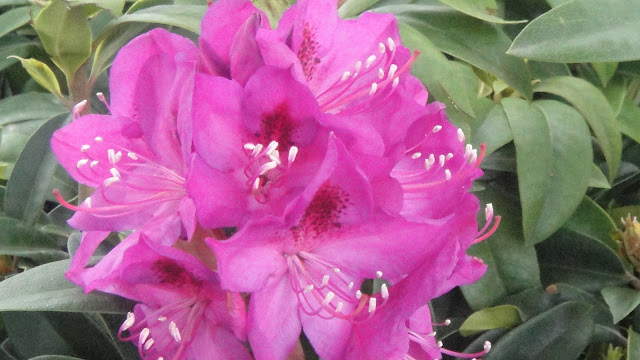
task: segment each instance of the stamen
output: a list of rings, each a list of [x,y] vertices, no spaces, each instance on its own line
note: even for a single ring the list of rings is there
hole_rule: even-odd
[[[84,109],[87,104],[87,100],[84,100],[80,102],[73,106],[72,110],[73,118],[76,119],[78,118]]]
[[[90,163],[90,167],[93,168],[98,165],[99,161],[97,160],[95,160]]]
[[[342,311],[344,304],[343,302],[338,302],[338,304],[335,310],[336,312],[340,313]]]
[[[392,88],[394,88],[398,86],[400,80],[399,78],[395,78],[392,83]]]
[[[393,39],[389,37],[387,40],[387,44],[389,48],[390,51],[394,51],[395,49],[395,43]]]
[[[262,152],[263,146],[262,144],[257,144],[253,150],[251,155],[255,157],[256,157]]]
[[[357,290],[355,294],[355,296],[358,300],[359,299],[362,297],[362,292],[359,290]]]
[[[389,298],[389,292],[386,284],[382,284],[381,287],[381,297],[385,300]]]
[[[113,177],[118,179],[119,181],[121,178],[121,176],[119,172],[116,168],[112,168],[109,170]]]
[[[374,95],[376,93],[377,89],[377,83],[372,83],[371,86],[371,88],[369,92],[369,95]]]
[[[145,351],[149,350],[154,343],[154,339],[152,338],[150,338],[144,345],[144,349]]]
[[[134,160],[138,160],[138,156],[133,152],[128,152],[127,155],[130,159]]]
[[[379,68],[378,73],[378,77],[379,79],[383,79],[385,74],[383,69],[381,68]]]
[[[125,331],[132,327],[134,325],[135,321],[135,315],[133,312],[129,312],[128,311],[126,320],[123,323],[120,329],[121,332]]]
[[[464,133],[461,128],[458,128],[457,133],[458,140],[461,142],[463,142],[465,141],[465,137]]]
[[[379,44],[379,50],[381,54],[384,54],[386,52],[386,48],[384,44],[381,41]]]
[[[78,161],[76,166],[78,167],[76,168],[80,168],[85,165],[89,162],[89,159],[82,159]]]
[[[417,153],[412,154],[411,158],[414,160],[419,158],[423,155],[419,152],[415,152]]]
[[[485,209],[485,218],[487,222],[491,220],[493,218],[494,212],[493,206],[492,203],[487,203]]]
[[[175,322],[171,321],[169,325],[169,329],[172,336],[176,342],[180,342],[182,339],[180,332]]]
[[[425,168],[426,170],[430,170],[431,166],[431,162],[430,162],[429,158],[425,158],[424,162],[425,164]]]
[[[374,61],[375,61],[377,57],[375,55],[371,55],[366,59],[365,66],[367,68],[369,68]]]
[[[350,289],[351,291],[354,286],[354,282],[349,282],[348,287],[349,291]]]
[[[139,343],[141,344],[145,343],[150,333],[150,329],[145,327],[141,332],[139,336]]]
[[[439,161],[440,167],[443,167],[445,162],[445,155],[441,155],[443,154],[439,155]]]
[[[368,311],[370,314],[374,312],[376,309],[376,299],[375,297],[371,297],[369,300],[369,304]]]
[[[359,72],[362,66],[362,62],[361,61],[357,61],[355,64],[355,67],[356,73]]]
[[[268,145],[265,152],[267,154],[265,155],[270,155],[277,149],[278,145],[279,145],[277,141],[271,141]]]
[[[303,292],[304,293],[308,293],[314,289],[314,285],[312,284],[307,285],[304,289]]]
[[[321,286],[323,286],[323,287],[327,285],[328,284],[330,279],[329,275],[325,274],[327,275],[324,275],[322,281]]]
[[[244,144],[243,148],[247,150],[250,150],[251,151],[255,149],[256,145],[251,143],[247,143],[245,144]]]
[[[98,142],[102,142],[103,140],[103,138],[99,136],[98,136],[94,138],[94,141]]]
[[[351,73],[349,71],[345,71],[342,76],[341,79],[341,81],[345,81],[346,80],[350,77]]]
[[[452,153],[448,153],[446,156],[446,160],[450,160],[454,155]]]
[[[432,132],[435,133],[440,132],[438,131],[442,130],[442,126],[441,125],[437,125],[433,127]]]
[[[388,77],[390,79],[394,77],[396,70],[397,72],[398,66],[396,64],[391,64],[389,68]]]
[[[112,164],[116,164],[115,154],[115,150],[113,149],[108,149],[107,153],[109,162]]]
[[[91,197],[87,197],[84,201],[84,203],[87,208],[91,208],[91,206],[92,202]]]
[[[492,227],[488,232],[474,240],[474,244],[482,241],[486,239],[492,235],[497,229],[501,221],[501,216],[495,216],[494,219],[494,223]]]
[[[82,145],[81,148],[81,152],[85,152],[90,149],[90,145],[84,144],[86,145]]]
[[[252,187],[253,191],[255,192],[259,189],[260,185],[261,179],[262,178],[258,177],[254,180]]]
[[[270,170],[271,170],[277,167],[277,163],[272,161],[267,163],[266,163],[260,167],[259,172],[259,176],[263,175]]]
[[[340,268],[334,267],[332,270],[336,273],[340,273],[341,269],[340,271]]]
[[[157,319],[158,321],[163,322],[167,320],[167,317],[165,316],[159,316]]]
[[[383,274],[382,271],[378,270],[377,272],[376,270],[376,274],[377,278],[382,278]]]
[[[446,180],[450,180],[452,175],[451,174],[451,173],[449,169],[445,169],[445,178]]]
[[[325,307],[326,306],[332,301],[335,296],[335,295],[333,292],[329,291],[326,295],[321,305],[321,306]]]

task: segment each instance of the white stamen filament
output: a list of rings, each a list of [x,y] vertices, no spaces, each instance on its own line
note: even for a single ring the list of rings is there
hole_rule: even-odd
[[[375,61],[377,57],[375,55],[371,55],[366,59],[365,66],[367,68],[369,68],[374,61]]]
[[[78,161],[76,166],[78,167],[76,168],[80,168],[85,165],[89,162],[89,159],[82,159]]]
[[[371,88],[369,92],[369,95],[374,95],[376,93],[377,89],[377,83],[372,83],[371,86]]]

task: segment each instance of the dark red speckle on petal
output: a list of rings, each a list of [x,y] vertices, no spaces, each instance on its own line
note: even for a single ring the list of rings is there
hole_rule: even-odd
[[[329,231],[340,227],[339,218],[340,214],[345,210],[349,202],[349,196],[344,190],[337,186],[325,182],[316,192],[312,200],[307,207],[299,223],[299,231],[317,236]]]
[[[262,115],[261,120],[261,130],[258,136],[263,144],[267,144],[274,140],[278,142],[280,151],[286,151],[293,145],[292,136],[295,129],[295,124],[291,118],[289,108],[285,102],[273,108],[272,112]]]
[[[188,289],[196,290],[200,286],[200,281],[194,277],[191,273],[178,263],[170,259],[161,259],[154,262],[153,268],[160,283],[167,284],[187,290]]]
[[[307,22],[305,22],[303,28],[301,43],[297,53],[297,56],[302,66],[304,73],[309,81],[312,79],[317,65],[320,61],[317,55],[319,47],[319,43],[315,39],[315,28]]]

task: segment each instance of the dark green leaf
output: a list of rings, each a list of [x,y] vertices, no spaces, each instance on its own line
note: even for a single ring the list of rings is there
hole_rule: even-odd
[[[51,323],[43,313],[7,312],[2,315],[10,340],[16,351],[23,359],[49,354],[58,354],[70,356],[75,355],[72,348],[66,343],[60,333],[55,330]]]
[[[529,67],[532,74],[532,79],[542,79],[551,77],[562,76],[570,76],[571,74],[567,64],[556,63],[542,62],[531,60],[527,62]]]
[[[623,102],[618,115],[618,119],[620,126],[620,131],[635,141],[635,142],[640,143],[640,109],[638,105],[634,104],[632,100],[625,98]]]
[[[30,93],[20,94],[0,100],[0,114],[3,114],[0,118],[0,126],[23,121],[39,119],[47,119],[59,114],[65,113],[69,111],[51,94],[39,93]]]
[[[535,243],[548,237],[559,228],[571,215],[581,202],[586,192],[592,169],[592,151],[589,130],[581,115],[571,107],[556,101],[542,101],[533,102],[544,114],[551,130],[552,150],[552,163],[549,187],[543,195],[544,204],[530,239]]]
[[[36,267],[32,269],[6,279],[0,283],[0,293],[7,294],[0,299],[0,311],[54,311],[77,312],[124,313],[132,309],[133,303],[119,297],[102,293],[95,291],[85,295],[81,288],[69,282],[64,275],[70,264],[69,260],[61,260]]]
[[[489,113],[480,126],[476,129],[471,138],[472,139],[471,143],[475,148],[479,148],[482,143],[486,143],[487,147],[486,154],[490,154],[499,148],[512,141],[513,139],[509,122],[509,121],[501,104],[494,105]]]
[[[567,302],[529,320],[503,336],[492,348],[488,355],[482,357],[487,360],[538,360],[542,359],[549,360],[561,360],[576,359],[589,343],[594,330],[594,323],[591,317],[591,306],[582,302]]]
[[[30,18],[29,11],[29,7],[19,7],[7,11],[1,14],[0,15],[0,37],[1,37],[22,26],[27,24]]]
[[[617,68],[618,64],[617,62],[601,62],[599,63],[593,63],[592,65],[597,74],[600,81],[603,87],[606,87],[608,83],[611,79],[615,73]]]
[[[19,36],[7,36],[7,37],[0,39],[0,71],[1,71],[18,62],[17,57],[27,57],[31,49],[39,44],[39,42],[29,40]],[[10,58],[8,56],[16,56]]]
[[[426,0],[419,3],[407,5],[392,3],[386,6],[388,2],[381,2],[375,5],[379,7],[374,11],[395,13],[400,22],[408,24],[424,35],[436,45],[440,50],[496,76],[527,98],[531,98],[532,91],[529,73],[523,60],[504,54],[512,42],[509,37],[496,26],[463,14],[435,0]]]
[[[5,255],[12,255],[28,257],[41,255],[57,257],[57,259],[63,259],[68,257],[66,253],[58,250],[58,245],[55,240],[44,233],[32,227],[28,226],[16,219],[4,217],[0,217],[0,254]]]
[[[591,187],[605,189],[610,189],[611,187],[606,177],[600,168],[596,164],[592,164],[591,176],[589,179],[589,186]]]
[[[640,335],[637,333],[630,329],[629,334],[627,350],[627,360],[635,360],[640,359]]]
[[[207,8],[206,6],[188,5],[159,5],[139,10],[133,13],[128,13],[118,18],[112,25],[113,26],[124,23],[133,22],[154,23],[175,26],[185,29],[197,34],[200,34],[200,22]]]
[[[442,2],[461,12],[479,19],[489,22],[503,24],[514,24],[527,22],[527,20],[521,20],[511,21],[505,20],[495,15],[498,11],[498,6],[495,0],[439,0]]]
[[[83,359],[75,357],[60,355],[40,355],[42,356],[37,356],[30,359],[28,360],[83,360]]]
[[[56,167],[57,162],[49,144],[53,132],[69,121],[70,115],[62,114],[52,118],[45,123],[31,136],[24,149],[18,158],[7,185],[4,204],[5,213],[9,216],[22,220],[28,224],[35,224],[48,193],[50,181]]]
[[[588,291],[598,291],[604,287],[622,285],[628,283],[629,278],[624,265],[615,251],[601,242],[566,229],[561,229],[551,237],[537,246],[542,279],[544,284],[567,283]]]
[[[606,211],[590,198],[586,196],[573,214],[564,225],[566,229],[598,241],[611,248],[612,250],[617,251],[618,247],[611,237],[612,232],[616,230],[615,224]]]
[[[493,203],[496,214],[504,216],[498,229],[490,238],[473,246],[468,253],[480,257],[488,266],[486,274],[476,283],[462,287],[462,291],[467,301],[474,310],[479,310],[486,307],[494,305],[501,299],[510,294],[515,294],[532,287],[541,287],[536,253],[533,247],[524,245],[518,207],[488,187],[477,194],[482,203]]]
[[[493,329],[502,328],[507,329],[512,328],[522,323],[522,321],[519,310],[517,307],[510,305],[502,305],[483,309],[474,313],[468,317],[459,329],[460,333],[464,336],[468,336],[480,332]]]
[[[42,10],[34,20],[34,26],[46,51],[51,55],[54,62],[66,75],[69,79],[73,78],[76,71],[91,55],[91,46],[92,38],[87,19],[81,6],[69,8],[65,2],[61,0],[54,0]]]
[[[601,294],[608,305],[613,316],[614,323],[618,323],[633,311],[640,303],[640,291],[631,288],[611,287],[601,289]]]
[[[634,1],[621,0],[595,1],[591,0],[573,0],[551,10],[529,23],[515,39],[508,53],[522,57],[545,61],[568,63],[577,62],[607,62],[624,61],[640,59],[640,44],[637,40],[637,35],[640,31],[640,9]]]
[[[549,191],[553,169],[553,154],[551,130],[543,112],[540,108],[520,99],[504,99],[502,103],[504,111],[509,121],[516,150],[518,181],[523,220],[523,228],[526,241],[531,244],[541,240],[536,229],[545,204],[546,195]]]
[[[541,92],[546,92],[560,96],[564,98],[570,103],[581,113],[593,131],[607,160],[609,172],[608,177],[611,182],[616,175],[620,161],[622,149],[621,137],[615,115],[610,107],[606,98],[597,88],[587,81],[579,78],[571,77],[556,77],[543,80],[535,86],[534,91]]]

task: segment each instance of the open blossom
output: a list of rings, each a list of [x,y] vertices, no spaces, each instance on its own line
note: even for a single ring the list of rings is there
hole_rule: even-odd
[[[250,360],[250,354],[241,341],[245,339],[245,303],[240,295],[221,290],[217,275],[189,254],[177,249],[156,244],[143,234],[134,233],[113,249],[100,263],[84,272],[80,283],[87,293],[94,289],[119,295],[139,303],[120,328],[119,334],[123,339],[135,342],[143,359],[196,360],[205,358]]]

